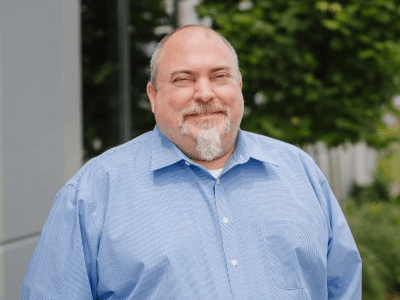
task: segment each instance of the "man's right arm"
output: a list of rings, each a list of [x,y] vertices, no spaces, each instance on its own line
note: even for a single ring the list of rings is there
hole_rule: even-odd
[[[79,199],[76,187],[72,185],[65,185],[57,195],[54,203],[42,232],[21,287],[20,300],[33,299],[96,299],[93,290],[96,283],[96,266],[92,264],[93,260],[91,248],[95,247],[96,241],[88,233],[96,231],[87,203]]]

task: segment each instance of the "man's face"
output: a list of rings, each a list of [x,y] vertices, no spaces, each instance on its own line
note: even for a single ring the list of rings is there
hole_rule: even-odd
[[[157,91],[149,83],[148,93],[157,123],[162,132],[183,150],[191,153],[193,144],[197,147],[196,151],[201,153],[202,143],[206,145],[211,143],[218,144],[218,138],[220,149],[214,151],[216,155],[206,156],[200,155],[200,160],[212,160],[214,156],[221,155],[229,147],[233,145],[243,114],[243,98],[241,90],[241,80],[231,52],[223,41],[216,35],[210,31],[206,31],[201,28],[188,28],[176,33],[168,39],[159,58],[159,66],[157,76]],[[214,152],[210,147],[206,152]]]

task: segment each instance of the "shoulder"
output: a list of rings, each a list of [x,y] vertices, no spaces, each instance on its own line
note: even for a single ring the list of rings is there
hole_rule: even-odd
[[[267,154],[277,164],[282,166],[296,162],[301,163],[305,165],[314,167],[315,163],[311,156],[298,146],[279,140],[266,136],[259,134],[246,131],[242,131],[247,146],[255,151],[260,151]]]
[[[245,137],[246,141],[250,141],[260,146],[267,147],[270,151],[271,147],[277,147],[282,150],[289,151],[293,151],[297,152],[302,150],[300,148],[296,146],[283,141],[279,140],[260,134],[242,130],[242,132]]]
[[[280,140],[273,139],[273,138],[250,132],[242,131],[243,136],[247,147],[254,157],[258,157],[267,162],[279,167],[280,173],[292,176],[294,178],[306,180],[312,184],[316,189],[316,187],[326,183],[326,178],[311,156],[299,147]]]
[[[102,177],[108,177],[113,175],[118,172],[122,172],[127,169],[131,169],[147,163],[150,164],[152,145],[151,147],[152,137],[152,132],[147,132],[125,143],[110,149],[98,156],[91,159],[84,164],[66,184],[74,186],[78,185],[83,180],[95,179],[100,180],[99,176]]]

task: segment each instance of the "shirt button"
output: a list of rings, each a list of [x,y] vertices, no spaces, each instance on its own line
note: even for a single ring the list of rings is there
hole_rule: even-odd
[[[229,222],[229,219],[227,217],[223,217],[223,222],[226,226]]]
[[[221,184],[220,179],[218,177],[216,180],[216,184],[219,185]]]
[[[190,163],[187,161],[185,161],[185,164],[189,166],[190,166]]]
[[[238,261],[235,259],[231,259],[231,261],[230,262],[233,267],[236,267],[238,265]]]
[[[244,161],[244,159],[243,155],[240,155],[240,160]]]

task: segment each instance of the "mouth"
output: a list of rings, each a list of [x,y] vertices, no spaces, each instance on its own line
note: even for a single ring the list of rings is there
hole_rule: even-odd
[[[192,117],[208,117],[217,115],[221,115],[221,114],[225,115],[227,114],[223,111],[216,111],[212,112],[198,113],[190,113],[185,115],[184,118],[185,119]]]
[[[202,128],[213,126],[218,126],[224,123],[224,130],[226,134],[230,131],[230,127],[231,119],[230,110],[222,107],[210,107],[207,109],[188,109],[182,112],[179,126],[182,133],[188,134],[189,130],[188,126],[192,126]]]

